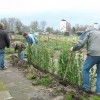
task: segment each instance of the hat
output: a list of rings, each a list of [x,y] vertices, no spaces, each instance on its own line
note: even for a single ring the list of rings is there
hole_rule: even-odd
[[[0,22],[0,28],[3,29],[4,29],[4,24]]]

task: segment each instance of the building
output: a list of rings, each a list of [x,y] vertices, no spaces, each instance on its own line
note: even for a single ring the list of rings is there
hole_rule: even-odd
[[[67,24],[66,19],[65,21],[64,19],[60,21],[60,31],[63,32],[67,32],[68,31],[67,28]]]
[[[68,35],[69,35],[69,33],[71,30],[71,24],[65,20],[64,19],[60,21],[60,31],[65,34]]]

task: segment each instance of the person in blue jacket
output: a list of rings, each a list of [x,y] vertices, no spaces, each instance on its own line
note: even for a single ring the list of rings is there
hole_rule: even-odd
[[[29,44],[34,45],[34,43],[38,44],[38,40],[36,36],[33,34],[24,33],[23,36],[24,37],[26,42]]]

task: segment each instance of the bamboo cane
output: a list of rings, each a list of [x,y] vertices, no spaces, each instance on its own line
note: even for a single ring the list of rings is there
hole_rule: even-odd
[[[69,67],[71,60],[72,56],[72,52],[71,51],[70,56],[68,62],[65,73],[63,79],[64,82],[66,79],[67,70]]]

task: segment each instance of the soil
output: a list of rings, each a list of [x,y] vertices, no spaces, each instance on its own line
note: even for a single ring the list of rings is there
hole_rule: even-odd
[[[73,85],[66,81],[63,81],[55,76],[51,75],[53,74],[43,72],[42,70],[37,69],[33,66],[28,63],[27,60],[21,61],[19,61],[15,55],[12,55],[11,58],[10,63],[11,63],[13,67],[17,67],[24,75],[25,76],[30,73],[35,72],[36,75],[37,76],[32,79],[32,85],[35,86],[36,86],[35,83],[36,80],[39,79],[40,79],[45,76],[49,76],[51,78],[49,79],[55,80],[47,87],[50,93],[50,96],[51,94],[53,98],[55,98],[57,99],[51,99],[53,100],[67,100],[65,99],[67,95],[68,96],[71,95],[73,99],[71,100],[82,100],[82,97],[84,97],[88,98],[92,96],[92,95],[96,95],[93,93],[87,93],[85,92],[76,85]],[[25,69],[29,68],[27,67],[30,67],[30,70],[25,70]],[[43,90],[44,92],[45,94],[45,89]],[[38,90],[38,85],[37,88]],[[58,99],[57,98],[58,97]]]

